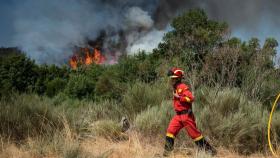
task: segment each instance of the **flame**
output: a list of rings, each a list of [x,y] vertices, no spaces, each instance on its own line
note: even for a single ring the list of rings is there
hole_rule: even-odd
[[[77,56],[75,55],[73,56],[72,56],[69,62],[70,65],[72,69],[76,70],[78,65],[78,63]]]
[[[90,54],[90,52],[88,48],[85,48],[86,55],[85,58],[85,64],[88,65],[92,64],[93,60],[93,59]]]
[[[100,64],[104,63],[105,59],[104,55],[103,57],[102,55],[100,51],[101,50],[99,50],[95,48],[94,51],[94,56],[93,57],[95,64]]]
[[[81,48],[80,52],[82,52],[78,54],[84,54],[84,56],[82,57],[77,55],[73,55],[70,60],[69,62],[70,66],[73,70],[76,70],[78,67],[78,65],[90,65],[94,63],[95,64],[103,64],[106,60],[105,56],[102,55],[101,51],[96,48],[93,49],[92,53],[91,53],[89,48]]]

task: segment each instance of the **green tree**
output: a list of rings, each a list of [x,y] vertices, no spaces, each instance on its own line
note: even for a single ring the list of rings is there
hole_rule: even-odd
[[[94,93],[95,84],[88,76],[81,74],[75,74],[71,75],[65,89],[65,93],[69,96],[75,98],[80,98],[78,99],[87,98],[91,98],[94,96],[93,91]]]
[[[219,46],[219,45],[224,39],[228,27],[226,23],[222,23],[214,21],[209,19],[204,11],[200,9],[193,9],[180,15],[173,20],[171,24],[173,30],[169,32],[165,35],[163,39],[163,43],[159,44],[159,47],[154,52],[163,56],[167,56],[168,58],[174,56],[185,56],[184,61],[182,62],[191,63],[189,61],[202,63],[204,58],[205,54],[209,53],[212,49]]]
[[[38,76],[38,75],[37,71],[38,67],[34,62],[28,58],[23,54],[17,54],[15,55],[7,56],[1,59],[0,68],[0,86],[1,90],[3,87],[2,94],[7,92],[13,90],[21,92],[26,92],[31,91],[34,87],[34,85]]]
[[[67,83],[67,81],[61,78],[56,78],[46,83],[46,95],[50,97],[53,97],[54,96],[59,92],[63,91]]]
[[[36,80],[34,92],[35,92],[41,95],[45,94],[47,90],[48,83],[53,80],[57,78],[60,78],[66,81],[68,80],[70,72],[69,68],[68,68],[65,66],[59,67],[55,65],[40,65],[37,70],[38,76],[37,80]]]
[[[119,72],[123,71],[116,65],[115,66],[111,66],[106,69],[102,75],[100,75],[97,82],[96,83],[95,92],[97,97],[99,98],[103,98],[112,99],[121,100],[124,90],[125,92],[126,86],[128,83],[129,85],[129,81],[124,81],[123,78],[122,73]]]

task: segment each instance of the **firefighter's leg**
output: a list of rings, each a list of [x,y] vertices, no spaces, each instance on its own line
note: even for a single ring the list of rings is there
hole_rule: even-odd
[[[201,151],[202,150],[203,150],[210,153],[212,155],[216,155],[217,153],[216,149],[209,144],[205,139],[203,136],[202,138],[196,141],[195,142],[195,143]]]
[[[169,124],[167,131],[166,138],[166,142],[165,144],[163,156],[169,156],[171,152],[174,148],[174,141],[176,136],[180,130],[183,126],[180,122],[180,121],[177,115],[173,117]]]
[[[200,150],[206,150],[204,151],[208,152],[213,155],[216,155],[217,151],[216,153],[215,147],[214,149],[205,139],[202,135],[200,131],[197,129],[194,116],[191,114],[189,115],[187,115],[183,122],[184,122],[185,127],[188,134],[194,141],[196,145],[197,145]]]
[[[175,137],[173,135],[169,134],[167,134],[166,138],[166,142],[165,143],[163,156],[169,156],[171,152],[174,148],[174,143]]]

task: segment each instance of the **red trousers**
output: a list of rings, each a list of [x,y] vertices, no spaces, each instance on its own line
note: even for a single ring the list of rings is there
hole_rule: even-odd
[[[174,138],[176,137],[176,136],[182,128],[185,128],[188,135],[195,141],[197,141],[203,138],[203,137],[200,131],[197,129],[194,116],[192,113],[190,114],[175,115],[170,122],[167,131],[167,136]]]

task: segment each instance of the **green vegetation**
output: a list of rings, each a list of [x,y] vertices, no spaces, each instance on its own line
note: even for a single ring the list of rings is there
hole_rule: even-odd
[[[229,29],[226,23],[210,20],[203,10],[197,9],[183,14],[174,19],[171,25],[173,29],[164,36],[162,43],[152,52],[140,52],[134,56],[126,55],[122,56],[116,65],[99,65],[81,66],[76,70],[72,70],[66,66],[59,67],[54,65],[39,65],[15,49],[1,49],[4,55],[0,55],[0,121],[0,135],[2,140],[21,142],[31,137],[37,140],[38,146],[50,147],[53,152],[62,152],[64,157],[77,157],[80,153],[78,138],[86,135],[101,136],[108,139],[119,140],[124,138],[120,131],[119,122],[122,116],[127,116],[132,123],[135,130],[144,135],[163,137],[166,128],[170,119],[174,113],[171,106],[171,89],[168,84],[168,80],[165,76],[168,69],[172,66],[182,67],[186,72],[186,80],[197,98],[193,106],[198,125],[205,135],[208,135],[215,145],[232,149],[240,153],[247,154],[258,152],[266,152],[268,148],[266,140],[266,125],[271,104],[276,96],[280,89],[280,69],[276,67],[274,62],[278,42],[273,38],[267,38],[262,47],[257,38],[253,38],[248,41],[242,41],[236,37],[228,38]],[[273,124],[273,135],[274,143],[280,140],[280,112],[275,112]],[[46,154],[45,148],[37,149],[40,154]],[[63,141],[65,134],[68,139]],[[61,150],[61,146],[68,146]]]

